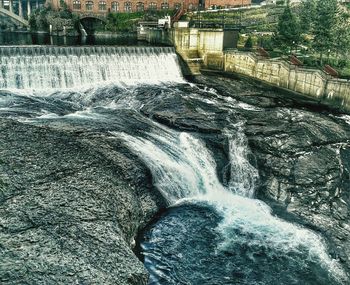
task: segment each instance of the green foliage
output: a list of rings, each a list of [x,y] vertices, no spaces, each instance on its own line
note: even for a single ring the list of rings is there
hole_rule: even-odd
[[[62,10],[64,10],[68,11],[68,6],[64,0],[60,0],[60,6]]]
[[[244,47],[244,48],[249,49],[253,48],[253,41],[251,36],[249,36],[246,41]]]
[[[107,16],[107,20],[105,28],[106,30],[114,32],[121,31],[132,31],[136,23],[143,18],[144,14],[143,12],[136,12],[134,13],[109,13]]]
[[[39,9],[36,9],[30,16],[29,20],[29,24],[30,30],[35,31],[48,31],[49,29],[49,25],[47,17],[49,13],[53,12],[51,8],[52,7],[43,7]]]
[[[282,49],[286,50],[288,46],[290,49],[300,41],[300,26],[295,15],[292,12],[289,6],[287,6],[284,10],[283,14],[280,16],[278,24],[277,31],[275,38],[275,41],[280,45]]]
[[[172,16],[175,12],[175,10],[156,10],[152,11],[137,12],[129,13],[108,13],[106,21],[105,30],[113,32],[123,32],[132,31],[136,28],[138,21],[142,20],[149,21],[156,21],[160,18],[162,18],[167,15]]]
[[[302,33],[306,33],[310,32],[314,19],[315,21],[316,11],[316,0],[303,0],[301,4],[299,15],[300,27]]]
[[[78,28],[79,16],[74,14],[68,10],[68,5],[61,5],[64,7],[58,11],[52,10],[50,6],[48,7],[41,7],[40,9],[36,9],[31,15],[29,19],[29,26],[32,31],[49,31],[49,26],[52,25],[54,31],[62,30],[64,25],[68,29]]]
[[[277,0],[276,3],[276,5],[284,5],[285,3],[285,1],[283,0]]]
[[[348,52],[350,48],[350,15],[348,11],[346,10],[342,10],[338,12],[338,13],[334,30],[334,37],[335,39],[333,43],[334,48],[337,54],[339,54],[345,56]]]
[[[274,42],[272,38],[268,36],[263,36],[258,39],[258,45],[266,50],[272,51],[274,47]]]
[[[313,27],[313,32],[314,38],[313,43],[313,47],[320,52],[322,59],[322,54],[333,48],[333,43],[335,39],[334,31],[337,21],[337,15],[338,9],[337,4],[337,0],[317,0],[316,11]]]

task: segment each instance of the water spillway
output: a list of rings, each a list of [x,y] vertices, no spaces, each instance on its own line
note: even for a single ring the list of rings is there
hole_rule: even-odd
[[[102,84],[112,83],[127,84],[150,83],[173,82],[181,82],[182,78],[181,71],[179,67],[174,49],[169,47],[44,47],[41,46],[37,47],[0,47],[0,89],[7,89],[38,90],[72,88],[82,88],[91,87]]]

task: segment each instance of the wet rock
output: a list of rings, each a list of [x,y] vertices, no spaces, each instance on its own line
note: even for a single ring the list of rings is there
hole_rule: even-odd
[[[37,127],[8,120],[0,119],[0,136],[0,242],[1,246],[0,271],[0,284],[146,284],[148,275],[143,266],[131,250],[131,242],[138,231],[163,205],[160,197],[152,191],[147,169],[141,163],[135,164],[135,158],[114,141],[93,138],[68,131],[60,131]]]

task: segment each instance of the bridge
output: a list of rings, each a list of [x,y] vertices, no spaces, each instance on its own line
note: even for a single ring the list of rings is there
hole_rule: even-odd
[[[0,0],[0,15],[3,15],[12,19],[13,20],[17,23],[24,26],[29,26],[28,20],[30,16],[32,9],[33,3],[29,0],[17,0],[14,4],[14,0],[10,0],[4,1],[5,0]],[[39,0],[36,0],[34,9],[39,7]],[[17,15],[14,10],[15,6],[18,13]],[[26,6],[24,7],[23,3],[24,4],[25,2]]]
[[[11,11],[8,10],[4,8],[0,8],[0,15],[4,15],[9,17],[16,21],[17,22],[23,25],[23,26],[27,26],[29,25],[28,21],[16,14]]]

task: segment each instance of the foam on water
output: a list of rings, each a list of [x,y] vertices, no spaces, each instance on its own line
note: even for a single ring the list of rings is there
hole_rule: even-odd
[[[247,158],[248,152],[247,145],[242,133],[230,137],[231,180],[227,187],[223,186],[217,176],[215,159],[202,141],[187,133],[181,133],[162,127],[142,137],[137,137],[124,133],[113,133],[113,135],[123,140],[127,146],[147,164],[151,171],[156,186],[170,204],[204,202],[212,206],[220,213],[223,218],[217,229],[224,241],[217,246],[218,250],[225,250],[235,245],[243,244],[248,242],[252,245],[262,247],[273,252],[279,251],[287,255],[307,251],[310,259],[319,263],[335,277],[340,280],[347,278],[338,262],[328,255],[326,244],[320,236],[309,230],[292,223],[287,222],[272,215],[270,207],[260,200],[252,199],[255,183],[258,177],[257,170],[249,163]],[[242,235],[248,238],[242,240]],[[238,230],[241,235],[236,235]]]
[[[73,88],[84,88],[101,84],[105,85],[111,83],[129,86],[143,83],[154,84],[158,84],[166,82],[184,82],[181,73],[176,54],[173,48],[163,47],[31,47],[24,47],[20,48],[8,47],[0,47],[0,89],[13,90],[45,90]]]

